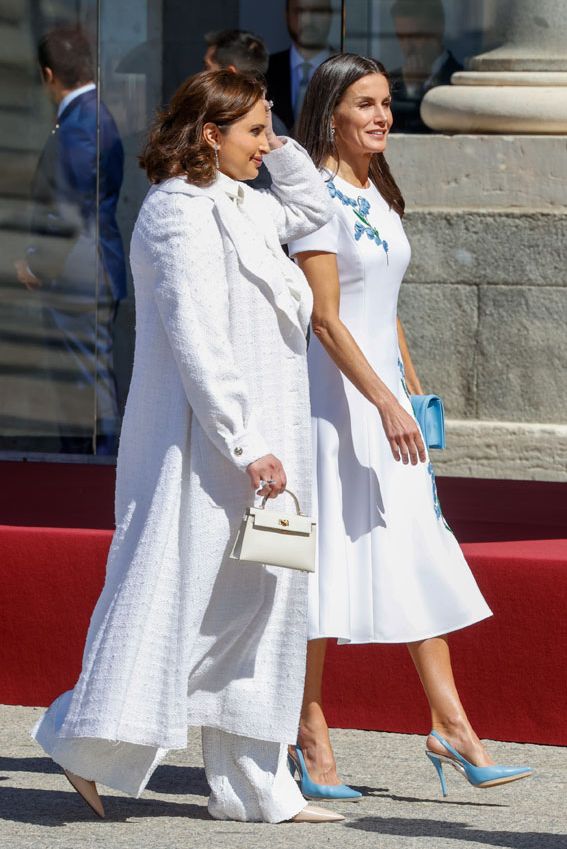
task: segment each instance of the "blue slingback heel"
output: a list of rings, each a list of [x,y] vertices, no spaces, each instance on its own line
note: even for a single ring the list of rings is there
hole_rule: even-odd
[[[299,784],[302,795],[309,800],[321,800],[344,801],[356,802],[361,798],[363,794],[344,784],[338,785],[324,785],[313,782],[306,767],[305,761],[301,747],[295,746],[295,756],[288,753],[288,766],[293,777],[297,771],[300,780]]]
[[[426,749],[426,755],[434,766],[439,777],[443,796],[447,796],[447,787],[443,769],[443,763],[450,764],[468,780],[471,785],[478,788],[486,788],[503,784],[529,777],[534,773],[531,767],[516,767],[497,765],[482,767],[475,766],[464,758],[456,749],[437,732],[433,730],[429,734],[440,742],[451,756],[434,753]]]

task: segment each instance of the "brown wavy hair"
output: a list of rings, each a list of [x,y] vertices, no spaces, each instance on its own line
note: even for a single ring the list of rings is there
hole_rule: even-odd
[[[253,75],[222,70],[200,72],[190,77],[178,88],[169,105],[160,111],[150,131],[146,145],[139,158],[140,167],[144,169],[153,184],[175,176],[185,176],[188,182],[201,186],[206,186],[213,182],[216,173],[214,152],[203,136],[203,126],[212,121],[222,132],[226,132],[231,124],[245,116],[259,100],[265,96],[265,89],[261,80]]]
[[[367,75],[375,73],[381,74],[390,82],[387,72],[383,64],[376,60],[349,53],[344,53],[330,57],[317,68],[307,88],[298,124],[297,139],[307,150],[317,168],[323,167],[328,157],[332,156],[340,163],[340,159],[331,131],[331,124],[333,113],[350,85]],[[376,153],[371,158],[369,172],[370,179],[387,203],[402,217],[405,209],[405,202],[401,192],[393,176],[383,153]]]

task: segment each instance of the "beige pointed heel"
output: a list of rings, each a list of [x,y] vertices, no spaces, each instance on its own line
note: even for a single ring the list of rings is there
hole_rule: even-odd
[[[69,782],[84,800],[91,809],[101,818],[105,818],[105,813],[101,798],[98,793],[95,782],[87,780],[69,771],[64,769],[64,774]]]
[[[340,822],[345,820],[345,816],[323,808],[308,804],[297,814],[289,822],[320,823]]]

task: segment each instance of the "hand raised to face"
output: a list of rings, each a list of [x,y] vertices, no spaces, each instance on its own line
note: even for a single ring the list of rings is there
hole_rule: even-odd
[[[266,126],[265,133],[271,151],[282,146],[282,142],[274,133],[272,121],[272,113],[273,101],[264,99],[264,104],[266,112]]]

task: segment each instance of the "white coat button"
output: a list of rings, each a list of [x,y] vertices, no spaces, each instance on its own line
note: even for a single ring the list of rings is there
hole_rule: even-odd
[[[234,454],[238,456],[242,455],[243,451],[244,450],[240,447],[236,447],[234,450]]]

